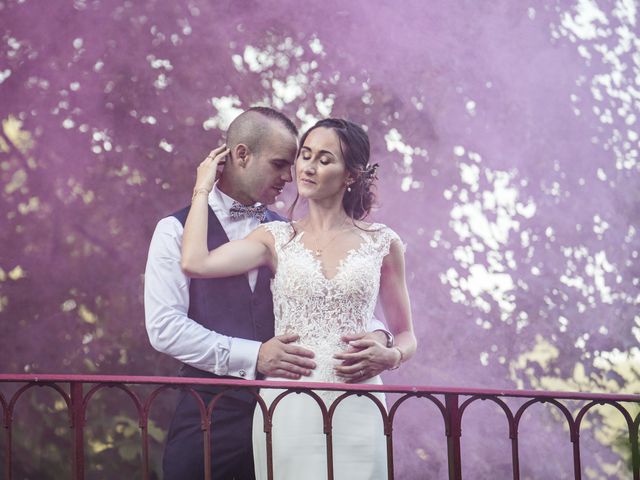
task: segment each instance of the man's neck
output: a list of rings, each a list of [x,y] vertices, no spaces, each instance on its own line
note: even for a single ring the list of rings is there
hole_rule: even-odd
[[[222,192],[234,200],[244,205],[250,206],[256,203],[250,198],[241,192],[234,183],[235,182],[229,181],[224,175],[219,178],[216,187]]]

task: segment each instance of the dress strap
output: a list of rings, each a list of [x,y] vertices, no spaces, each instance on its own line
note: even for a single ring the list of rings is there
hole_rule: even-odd
[[[377,240],[382,256],[383,257],[389,253],[392,242],[399,242],[402,248],[403,252],[406,252],[406,245],[401,239],[399,235],[393,230],[385,225],[379,224],[380,230],[378,231]]]
[[[276,252],[279,252],[283,247],[286,244],[291,240],[294,234],[293,228],[289,222],[279,221],[272,221],[274,222],[269,222],[262,225],[265,229],[271,233],[274,238]]]

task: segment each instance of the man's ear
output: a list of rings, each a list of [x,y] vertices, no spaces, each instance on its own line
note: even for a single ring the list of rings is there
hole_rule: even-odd
[[[242,144],[238,144],[234,149],[234,153],[233,157],[235,158],[237,162],[240,166],[245,167],[248,160],[251,154],[250,150],[246,145]]]

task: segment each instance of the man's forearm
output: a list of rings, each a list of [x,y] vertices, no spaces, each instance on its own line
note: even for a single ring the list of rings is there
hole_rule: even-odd
[[[150,342],[155,349],[195,368],[219,375],[227,375],[250,379],[255,378],[257,355],[260,343],[254,341],[229,337],[208,329],[188,316],[189,302],[189,280],[182,272],[179,264],[182,227],[176,218],[168,217],[159,222],[151,242],[145,274],[145,323]]]

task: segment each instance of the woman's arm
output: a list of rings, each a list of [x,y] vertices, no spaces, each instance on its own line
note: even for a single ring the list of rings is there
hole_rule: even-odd
[[[389,252],[385,257],[382,264],[379,297],[388,326],[394,336],[394,347],[386,348],[384,344],[370,338],[365,338],[348,342],[353,347],[360,350],[353,352],[345,352],[334,355],[334,358],[344,361],[341,365],[335,367],[336,374],[348,383],[360,382],[378,374],[385,370],[398,368],[402,363],[412,357],[416,350],[417,343],[413,330],[409,297],[405,277],[405,267],[403,246],[400,241],[396,240],[391,243]]]
[[[244,239],[229,242],[209,252],[207,245],[208,215],[208,196],[214,185],[217,167],[224,162],[225,157],[230,151],[223,146],[211,152],[198,168],[197,177],[192,203],[185,225],[182,244],[181,267],[185,274],[195,278],[210,278],[231,276],[241,274],[263,265],[269,265],[274,269],[272,250],[272,236],[263,228],[258,228]]]
[[[394,366],[396,367],[413,356],[417,347],[417,341],[414,334],[410,302],[405,275],[405,263],[403,247],[400,241],[396,240],[391,243],[389,254],[384,258],[381,271],[380,298],[385,318],[390,329],[394,336],[394,347],[397,351],[397,361]]]

